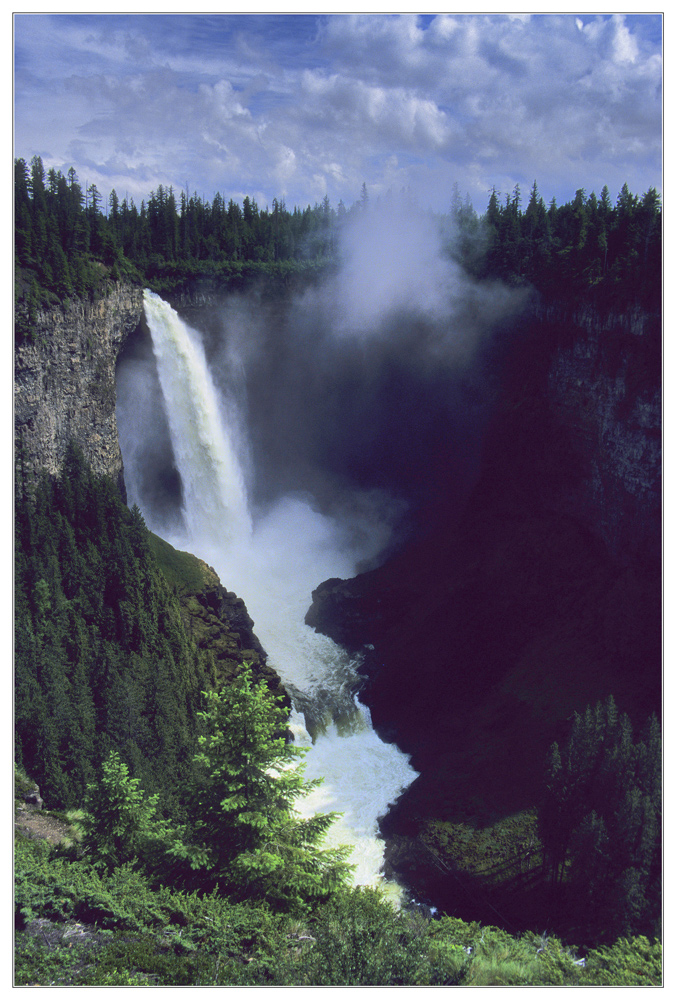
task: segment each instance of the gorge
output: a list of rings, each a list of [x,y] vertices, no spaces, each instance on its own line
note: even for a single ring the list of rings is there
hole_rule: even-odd
[[[402,883],[416,899],[467,919],[495,920],[514,931],[551,919],[575,939],[655,924],[658,892],[659,774],[641,778],[643,791],[615,782],[625,804],[607,809],[610,824],[629,809],[631,824],[613,834],[613,850],[631,840],[632,822],[647,833],[638,923],[632,915],[632,847],[610,862],[594,847],[609,904],[582,927],[574,888],[553,907],[548,880],[560,867],[543,835],[543,776],[584,716],[602,747],[602,714],[612,728],[636,759],[657,760],[656,727],[661,701],[661,324],[659,298],[659,200],[652,188],[639,202],[624,187],[614,210],[607,193],[547,211],[535,188],[526,212],[492,198],[486,218],[465,211],[437,221],[407,203],[255,216],[245,259],[224,258],[238,213],[201,219],[210,255],[166,245],[164,229],[134,231],[133,213],[111,219],[90,211],[107,264],[75,249],[68,269],[32,254],[41,216],[26,192],[17,276],[15,406],[18,565],[17,757],[61,809],[77,805],[110,747],[122,753],[147,792],[165,795],[167,812],[179,817],[194,784],[201,692],[215,686],[225,691],[246,663],[292,706],[291,728],[308,747],[309,772],[325,778],[320,805],[346,813],[335,837],[361,842],[359,881]],[[301,230],[314,226],[312,259],[294,242],[290,258],[278,259],[269,219]],[[590,863],[580,836],[595,814],[597,795],[578,800],[577,860]],[[73,206],[47,221],[67,242]],[[570,219],[586,223],[576,237]]]
[[[338,655],[328,690],[314,693],[311,711],[301,690],[315,684],[312,667],[303,666],[273,662],[311,730],[325,754],[314,754],[318,774],[348,777],[353,795],[360,766],[343,760],[341,730],[356,730],[395,777],[375,794],[367,783],[370,881],[383,859],[375,824],[406,785],[408,789],[381,823],[390,843],[388,863],[421,899],[457,911],[455,880],[422,860],[416,845],[432,821],[461,821],[480,826],[534,804],[543,754],[574,711],[611,693],[639,724],[660,702],[660,325],[656,315],[556,310],[504,293],[500,309],[477,319],[476,303],[464,299],[460,313],[473,316],[473,336],[448,352],[448,331],[430,311],[399,310],[364,340],[336,331],[312,284],[292,299],[259,288],[253,296],[182,296],[181,312],[200,334],[213,376],[216,410],[230,427],[234,457],[217,521],[219,537],[200,538],[200,526],[215,519],[203,513],[185,530],[193,502],[172,419],[169,391],[159,387],[149,333],[152,309],[169,310],[136,289],[120,287],[95,307],[101,330],[58,308],[39,315],[44,338],[17,351],[17,455],[28,470],[55,469],[66,439],[75,439],[96,470],[120,480],[122,464],[129,503],[138,502],[151,529],[215,566],[223,583],[244,598],[258,638],[269,653],[280,639],[255,595],[277,585],[271,600],[286,602],[280,617],[310,624],[301,642],[326,646],[325,632],[349,651]],[[222,524],[238,510],[239,558],[224,557]],[[302,580],[300,592],[281,594],[292,564]],[[195,487],[194,500],[203,503],[212,483]],[[369,711],[383,744],[360,720]],[[330,700],[329,719],[316,707]],[[348,663],[357,658],[361,680]]]

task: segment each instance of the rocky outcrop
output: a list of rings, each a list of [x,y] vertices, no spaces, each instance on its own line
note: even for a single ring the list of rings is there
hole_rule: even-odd
[[[44,803],[40,793],[40,787],[36,784],[31,790],[24,795],[24,803],[30,808],[38,810],[42,810]]]
[[[120,349],[126,338],[139,325],[143,310],[142,288],[119,284],[112,287],[106,296],[95,301],[70,300],[65,304],[37,311],[31,338],[18,345],[15,354],[15,396],[14,403],[16,458],[22,475],[28,483],[43,470],[52,475],[58,474],[69,442],[77,444],[94,473],[111,477],[123,487],[122,460],[117,431],[116,416],[115,366]]]

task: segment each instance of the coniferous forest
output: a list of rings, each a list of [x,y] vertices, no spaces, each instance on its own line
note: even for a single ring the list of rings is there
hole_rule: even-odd
[[[335,263],[341,227],[348,216],[368,209],[369,197],[365,184],[358,200],[348,208],[341,201],[335,209],[326,196],[321,204],[288,210],[283,201],[262,208],[247,196],[241,206],[216,194],[211,203],[188,191],[177,193],[160,185],[139,206],[111,191],[106,203],[94,184],[83,190],[73,169],[65,176],[52,168],[46,174],[40,157],[33,157],[29,168],[24,159],[15,160],[15,251],[17,300],[28,304],[28,318],[41,302],[94,294],[106,278],[138,282],[160,293],[175,291],[202,277],[216,279],[226,287],[261,275],[283,278],[296,274],[314,273]],[[661,204],[654,187],[640,196],[630,193],[626,183],[614,202],[606,185],[599,195],[579,189],[571,202],[558,206],[553,198],[548,206],[535,183],[527,197],[517,187],[502,200],[494,188],[481,216],[456,187],[449,197],[449,212],[437,221],[447,240],[448,252],[475,278],[497,278],[511,285],[527,284],[556,299],[610,302],[617,308],[635,303],[658,304],[661,293]],[[17,336],[29,335],[30,320],[17,328]],[[403,192],[413,211],[415,205],[414,192]]]
[[[115,483],[94,475],[73,445],[59,476],[25,483],[17,454],[15,485],[15,766],[17,798],[37,783],[50,812],[69,834],[58,845],[16,836],[16,984],[90,985],[658,985],[661,981],[661,733],[655,715],[637,732],[611,698],[572,715],[567,731],[538,765],[539,785],[531,848],[543,910],[543,924],[521,933],[413,908],[395,909],[379,892],[349,888],[350,852],[322,844],[332,813],[301,821],[293,806],[312,788],[303,778],[302,753],[287,739],[288,701],[259,649],[244,649],[219,632],[200,596],[215,581],[209,568],[151,535],[138,508],[127,508]],[[172,295],[208,281],[221,292],[262,279],[276,286],[322,273],[338,264],[341,228],[352,215],[369,210],[366,185],[353,205],[265,206],[159,187],[140,203],[82,185],[72,168],[66,176],[34,159],[15,161],[15,342],[31,342],[36,311],[68,300],[103,297],[110,282],[127,282]],[[448,254],[473,278],[535,288],[545,301],[612,309],[660,309],[662,212],[658,194],[578,190],[567,204],[546,203],[535,182],[529,194],[492,192],[481,214],[454,188],[447,213],[436,218]],[[53,946],[45,949],[25,928],[41,919]],[[53,929],[76,925],[85,928],[69,943]],[[565,919],[545,921],[565,895]]]

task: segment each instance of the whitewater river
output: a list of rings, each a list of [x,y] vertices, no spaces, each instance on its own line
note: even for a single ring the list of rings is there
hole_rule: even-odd
[[[263,513],[251,514],[240,456],[241,426],[230,401],[218,397],[198,332],[191,330],[171,307],[155,294],[145,291],[145,308],[175,458],[182,484],[184,532],[164,536],[177,547],[194,552],[215,568],[225,586],[242,597],[255,624],[255,631],[294,702],[291,724],[295,739],[310,748],[305,760],[307,777],[324,777],[322,785],[297,805],[302,813],[337,811],[344,815],[331,831],[328,842],[352,844],[356,885],[379,885],[396,898],[399,887],[386,881],[382,873],[384,842],[379,838],[377,821],[416,776],[406,756],[393,744],[383,744],[372,728],[368,711],[353,694],[359,682],[355,664],[337,644],[303,624],[313,588],[329,577],[352,577],[364,552],[353,551],[337,523],[312,509],[311,502],[287,496]]]

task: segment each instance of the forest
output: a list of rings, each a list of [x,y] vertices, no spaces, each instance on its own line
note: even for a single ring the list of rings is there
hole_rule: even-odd
[[[288,711],[281,695],[245,662],[226,679],[209,653],[199,650],[178,604],[181,575],[162,548],[154,556],[152,539],[137,508],[125,507],[114,483],[92,476],[76,449],[70,450],[61,478],[44,481],[17,504],[15,702],[17,795],[37,781],[53,815],[68,824],[71,837],[54,848],[18,836],[15,852],[18,983],[113,985],[165,984],[326,985],[656,984],[660,980],[661,738],[655,717],[638,740],[611,700],[576,716],[565,745],[554,744],[544,767],[539,823],[543,872],[555,894],[565,884],[585,906],[585,936],[596,943],[581,954],[569,941],[538,932],[517,934],[444,916],[431,921],[417,910],[396,910],[374,890],[350,889],[348,851],[320,846],[332,814],[299,821],[292,805],[310,789],[301,771],[287,768],[303,751],[283,738]],[[100,928],[101,937],[45,951],[25,930],[37,918],[64,925],[75,920]]]
[[[322,846],[332,813],[300,821],[294,807],[312,785],[303,779],[302,754],[286,737],[289,704],[260,652],[205,639],[199,595],[207,582],[195,560],[151,535],[137,506],[128,509],[114,483],[91,473],[77,447],[70,447],[60,476],[27,484],[15,457],[15,765],[17,801],[36,782],[53,816],[68,828],[68,838],[55,847],[17,835],[15,850],[16,984],[69,985],[659,985],[661,981],[661,733],[654,715],[638,733],[610,699],[579,712],[537,768],[541,778],[533,837],[543,899],[575,899],[578,940],[551,924],[518,934],[413,906],[396,910],[378,891],[350,888],[350,852]],[[206,277],[223,290],[262,278],[273,283],[308,278],[337,265],[341,228],[352,215],[370,210],[366,184],[353,206],[321,204],[288,210],[282,199],[263,209],[247,197],[241,205],[160,187],[138,206],[112,190],[105,204],[95,185],[83,188],[74,172],[47,171],[38,157],[15,161],[15,343],[31,342],[35,310],[70,299],[103,296],[109,281],[137,283],[162,293],[179,291]],[[482,215],[454,188],[447,213],[435,218],[447,252],[473,278],[535,288],[546,301],[658,310],[661,296],[661,205],[654,188],[637,197],[624,185],[614,204],[606,186],[598,195],[581,190],[565,205],[546,204],[535,183],[525,200],[518,187],[502,199],[494,188]],[[38,919],[63,929],[77,922],[96,929],[70,946],[63,936],[49,949],[28,932]]]
[[[105,279],[139,282],[160,293],[176,291],[200,277],[214,278],[225,285],[265,275],[281,279],[294,274],[311,274],[337,263],[342,228],[351,215],[369,210],[367,185],[354,205],[332,207],[327,195],[320,204],[290,210],[275,198],[271,210],[246,196],[241,206],[216,194],[210,203],[187,189],[179,194],[161,185],[138,205],[112,190],[106,202],[94,183],[83,190],[74,171],[45,170],[40,157],[33,157],[29,167],[23,159],[15,159],[15,301],[27,303],[29,320],[17,326],[17,337],[30,336],[30,315],[42,303],[95,293]],[[517,186],[502,199],[493,187],[484,213],[479,215],[455,185],[447,213],[435,218],[447,251],[473,278],[497,278],[511,285],[531,285],[549,299],[612,302],[617,309],[638,302],[654,307],[661,296],[661,202],[654,187],[638,197],[624,184],[614,203],[606,185],[598,196],[578,188],[572,201],[559,206],[553,198],[547,206],[535,182],[526,200]],[[415,196],[408,190],[400,195],[414,210]]]

